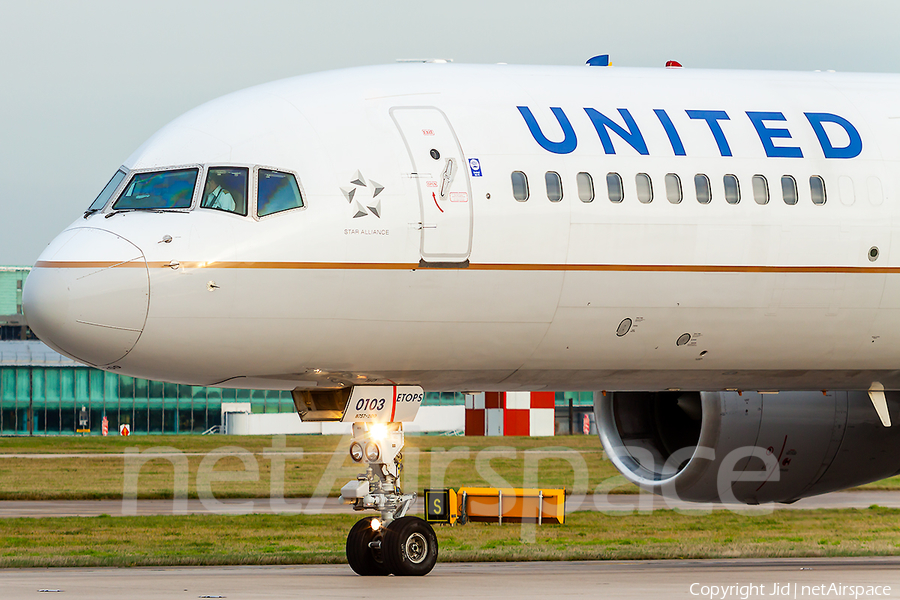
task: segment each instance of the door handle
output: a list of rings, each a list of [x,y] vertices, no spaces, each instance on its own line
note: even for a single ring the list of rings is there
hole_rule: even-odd
[[[448,158],[444,169],[442,173],[442,180],[440,192],[441,198],[444,199],[448,191],[452,180],[454,168],[454,162],[452,158]]]

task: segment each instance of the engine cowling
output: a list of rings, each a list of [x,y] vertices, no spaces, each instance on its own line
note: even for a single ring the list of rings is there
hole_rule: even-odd
[[[677,392],[615,392],[595,393],[594,409],[600,439],[610,459],[628,480],[653,493],[692,502],[722,502],[756,504],[771,502],[788,502],[885,478],[900,473],[900,392],[885,392],[893,427],[883,427],[866,391],[756,393],[752,392]]]

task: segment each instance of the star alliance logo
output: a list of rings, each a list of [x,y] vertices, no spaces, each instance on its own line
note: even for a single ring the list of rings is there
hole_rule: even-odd
[[[345,198],[351,205],[354,213],[353,218],[367,217],[370,213],[379,218],[381,217],[381,200],[376,200],[377,196],[384,190],[384,186],[370,179],[368,183],[358,169],[350,182],[350,186],[341,186],[341,191]],[[369,190],[371,193],[371,198],[367,199],[362,198]]]

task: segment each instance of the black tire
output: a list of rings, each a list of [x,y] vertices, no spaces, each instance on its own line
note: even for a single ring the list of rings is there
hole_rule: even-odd
[[[407,516],[392,521],[385,529],[382,541],[382,556],[385,567],[389,569],[392,574],[399,576],[420,576],[428,574],[434,568],[438,554],[438,542],[434,531],[430,524],[417,517]]]
[[[370,548],[369,542],[383,538],[384,528],[374,531],[371,526],[372,521],[376,517],[367,517],[357,522],[351,529],[348,535],[346,547],[346,554],[348,562],[353,571],[362,576],[380,576],[389,575],[390,571],[383,562],[381,551]]]

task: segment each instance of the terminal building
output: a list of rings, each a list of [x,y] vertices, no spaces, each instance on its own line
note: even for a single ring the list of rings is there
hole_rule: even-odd
[[[33,337],[25,322],[22,307],[22,294],[26,277],[30,271],[30,267],[0,266],[0,341],[9,340],[23,340],[32,339]]]
[[[22,308],[22,292],[30,267],[0,267],[0,417],[0,435],[74,435],[81,428],[91,435],[101,435],[105,416],[109,435],[117,435],[120,425],[128,425],[131,434],[198,434],[225,431],[227,409],[231,406],[249,407],[249,414],[296,414],[290,391],[240,390],[166,383],[135,378],[86,366],[57,353],[38,340],[28,328]],[[590,393],[555,393],[555,433],[581,433],[592,428],[592,398]],[[464,394],[451,392],[428,392],[423,407],[456,407],[462,416],[466,400]],[[465,417],[461,416],[459,427],[450,427],[462,434]],[[501,428],[493,433],[504,434]]]

